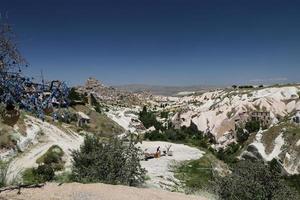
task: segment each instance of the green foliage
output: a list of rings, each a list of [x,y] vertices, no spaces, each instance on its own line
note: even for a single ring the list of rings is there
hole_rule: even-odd
[[[206,148],[208,148],[209,144],[209,138],[206,137],[202,132],[197,129],[197,126],[192,123],[190,127],[186,127],[184,126],[180,129],[169,128],[169,129],[163,131],[159,131],[155,130],[156,131],[149,132],[144,135],[144,139],[152,141],[166,141],[173,142],[191,144],[189,145],[196,146]]]
[[[24,184],[34,184],[47,182],[53,180],[55,175],[53,168],[49,165],[41,165],[36,168],[30,168],[24,171],[23,174],[23,180]]]
[[[48,151],[42,156],[38,159],[37,158],[37,163],[39,164],[43,164],[51,166],[55,171],[62,170],[64,165],[62,158],[64,154],[63,150],[58,146],[56,145],[52,145],[54,146],[50,147]]]
[[[168,119],[169,113],[170,112],[164,111],[160,113],[162,119],[163,118]]]
[[[112,138],[108,141],[104,142],[93,136],[86,136],[84,143],[79,150],[72,153],[73,161],[72,176],[72,180],[79,182],[87,183],[92,182],[99,182],[111,184],[120,184],[124,185],[135,186],[139,185],[143,183],[145,179],[145,170],[141,166],[139,157],[141,152],[140,149],[134,146],[133,142],[129,142],[129,144],[125,144],[120,140],[116,138]]]
[[[284,178],[289,186],[296,189],[298,193],[298,196],[300,196],[300,176],[299,174],[297,175],[293,175],[284,177]]]
[[[153,126],[157,129],[155,130],[161,130],[163,128],[161,123],[157,121],[156,117],[154,113],[150,111],[148,111],[146,106],[144,106],[142,111],[139,114],[139,119],[147,129]]]
[[[7,177],[8,167],[9,166],[7,162],[4,162],[0,160],[0,188],[6,186],[7,181]]]
[[[260,123],[259,121],[255,121],[254,120],[246,122],[245,127],[245,128],[249,133],[258,132],[260,129]]]
[[[250,135],[248,131],[244,131],[244,129],[239,127],[240,128],[237,128],[236,134],[237,138],[237,142],[241,144],[242,144],[247,141]]]
[[[218,179],[215,186],[216,191],[220,199],[233,200],[239,199],[248,200],[281,200],[283,199],[296,200],[297,198],[295,191],[288,187],[278,174],[272,172],[269,167],[262,162],[241,161],[236,164],[233,170],[231,175]]]
[[[167,141],[167,138],[165,134],[160,132],[161,131],[156,130],[155,131],[149,132],[148,132],[144,135],[144,139],[147,139],[151,141]]]
[[[228,164],[233,164],[237,162],[238,162],[237,155],[238,152],[240,148],[241,148],[239,144],[232,143],[227,147],[225,149],[221,149],[218,151],[212,150],[217,158],[223,161]]]
[[[86,104],[87,100],[87,97],[84,95],[77,92],[75,88],[71,88],[71,90],[70,90],[68,98],[71,102],[72,103],[77,102],[75,101],[85,102]]]

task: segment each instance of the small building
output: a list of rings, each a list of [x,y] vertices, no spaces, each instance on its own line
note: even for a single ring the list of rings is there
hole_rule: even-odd
[[[90,122],[90,117],[84,113],[82,112],[77,112],[78,117],[77,126],[82,127],[85,125],[89,124]]]
[[[264,111],[255,111],[251,113],[251,120],[254,121],[259,121],[261,126],[263,127],[267,127],[271,125],[271,116],[270,112]]]

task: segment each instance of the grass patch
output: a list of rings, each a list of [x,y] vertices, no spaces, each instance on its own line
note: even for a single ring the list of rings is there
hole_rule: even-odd
[[[186,193],[193,194],[191,193],[196,193],[200,191],[206,191],[211,192],[210,189],[213,183],[212,183],[215,178],[217,175],[213,171],[213,166],[217,163],[221,164],[222,162],[217,159],[212,153],[208,152],[206,152],[203,157],[197,160],[187,161],[182,163],[178,166],[176,166],[174,171],[175,173],[175,177],[184,185]],[[223,163],[224,167],[228,167],[224,164]]]
[[[90,117],[90,122],[87,127],[83,127],[84,130],[95,134],[99,136],[110,136],[122,133],[124,130],[122,127],[115,122],[109,118],[104,114],[92,110],[85,106],[79,105],[75,107],[76,112],[77,111],[80,111],[86,114]]]

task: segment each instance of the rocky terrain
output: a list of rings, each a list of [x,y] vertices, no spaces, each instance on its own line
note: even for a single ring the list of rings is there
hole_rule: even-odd
[[[24,118],[24,123],[19,122],[10,129],[11,135],[17,135],[15,147],[1,149],[0,158],[4,160],[11,160],[8,176],[9,182],[20,180],[22,173],[25,169],[38,166],[37,160],[54,145],[58,145],[64,152],[63,160],[65,169],[69,170],[71,163],[71,152],[82,144],[84,134],[91,133],[106,136],[103,132],[124,137],[129,133],[133,133],[139,137],[154,130],[153,126],[147,130],[139,118],[139,114],[144,104],[156,114],[156,119],[166,127],[171,122],[177,129],[184,126],[188,127],[192,124],[205,134],[211,134],[215,139],[215,143],[210,146],[217,150],[224,148],[233,143],[237,143],[236,134],[236,126],[250,118],[253,112],[262,112],[269,113],[269,122],[268,126],[256,133],[252,133],[237,156],[240,159],[255,159],[269,161],[276,158],[288,175],[300,174],[300,131],[299,120],[295,120],[300,114],[299,85],[244,89],[224,89],[178,97],[136,94],[129,92],[125,92],[104,86],[94,79],[89,79],[85,86],[77,87],[78,91],[83,94],[93,94],[99,103],[103,104],[107,109],[98,113],[92,105],[76,105],[68,109],[72,113],[79,114],[90,122],[79,128],[77,123],[60,123],[47,119],[43,121],[27,114]],[[154,152],[159,145],[162,149],[170,146],[174,153],[172,157],[167,156],[147,161],[141,161],[141,165],[146,169],[149,180],[145,181],[148,188],[157,188],[168,190],[185,191],[177,186],[181,184],[175,177],[171,167],[186,161],[201,159],[207,153],[196,148],[185,145],[166,142],[154,142],[144,141],[139,145],[144,152]],[[83,195],[81,199],[92,199],[104,195],[110,195],[110,191],[115,191],[125,192],[120,196],[103,196],[103,198],[117,199],[122,198],[139,199],[141,192],[132,192],[137,189],[114,186],[69,184],[58,187],[53,184],[48,184],[44,189],[23,190],[21,197],[12,192],[1,194],[3,199],[25,199],[32,194],[31,199],[40,199],[40,190],[48,199],[53,199],[52,193],[58,195],[58,199],[73,199],[77,196]],[[163,199],[168,198],[177,199],[194,199],[195,197],[182,196],[178,194],[158,193],[155,197],[152,190],[144,190],[144,199]],[[166,118],[160,117],[162,112],[168,113]],[[73,190],[79,193],[74,196]]]
[[[76,88],[78,92],[85,94],[93,94],[97,99],[103,103],[104,103],[117,106],[121,105],[128,106],[135,105],[139,105],[141,104],[141,100],[144,95],[143,93],[141,94],[137,94],[117,89],[113,87],[109,87],[104,85],[99,81],[94,78],[89,78],[83,86],[79,86]]]

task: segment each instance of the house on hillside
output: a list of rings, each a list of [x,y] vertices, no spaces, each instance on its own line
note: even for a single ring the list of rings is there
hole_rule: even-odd
[[[272,121],[271,120],[271,116],[270,112],[264,111],[255,111],[251,113],[251,120],[254,121],[259,121],[261,126],[263,127],[267,127],[270,126]]]
[[[77,122],[77,126],[80,127],[84,127],[82,126],[86,125],[90,123],[90,117],[84,113],[82,112],[77,112],[78,121]]]

